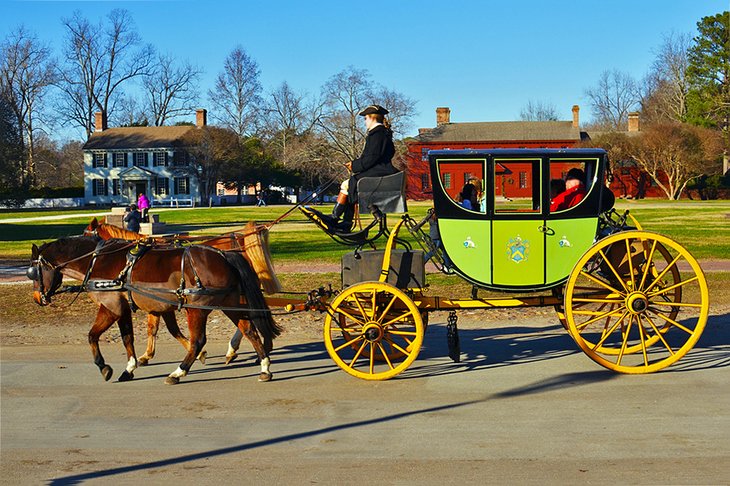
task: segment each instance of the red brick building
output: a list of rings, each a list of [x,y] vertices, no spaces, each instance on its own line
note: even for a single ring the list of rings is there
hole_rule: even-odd
[[[449,107],[436,108],[436,126],[432,128],[420,128],[418,136],[407,140],[407,198],[417,200],[430,199],[431,185],[428,162],[428,151],[442,149],[527,148],[572,148],[591,138],[588,133],[580,130],[578,105],[573,105],[573,121],[531,121],[451,123]],[[664,193],[659,189],[648,174],[631,161],[611,161],[614,179],[610,187],[617,197],[629,198],[664,197]],[[515,196],[529,196],[532,187],[531,172],[528,165],[521,169],[513,165],[504,175],[497,174],[495,191],[498,196],[506,192]],[[476,176],[472,167],[466,166],[450,168],[448,174],[440,174],[448,193],[455,198],[468,179]],[[626,135],[635,136],[640,133],[639,113],[630,113]],[[551,178],[563,178],[570,167],[554,166]],[[595,137],[602,132],[590,132]]]
[[[576,104],[573,108],[573,121],[533,121],[452,123],[450,119],[450,108],[441,107],[436,109],[436,128],[419,129],[419,135],[406,141],[408,149],[407,160],[408,173],[407,197],[416,200],[429,199],[431,190],[428,161],[428,151],[439,149],[530,148],[570,148],[575,147],[588,136],[579,129],[579,108]],[[529,195],[532,187],[531,174],[526,164],[524,171],[514,167],[507,175],[498,175],[496,183],[498,195],[503,189],[514,195],[522,194]],[[448,179],[448,191],[454,198],[465,182],[475,175],[471,173],[469,167],[465,166],[447,175],[442,173],[442,180]],[[553,174],[554,178],[563,174]]]

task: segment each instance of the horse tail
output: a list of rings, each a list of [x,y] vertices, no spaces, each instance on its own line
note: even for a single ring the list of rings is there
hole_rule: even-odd
[[[241,290],[242,294],[246,299],[248,307],[253,310],[249,311],[250,319],[256,329],[264,338],[273,339],[281,333],[282,329],[275,322],[262,293],[258,277],[247,261],[240,253],[233,251],[225,251],[224,254],[226,259],[237,271],[239,277]]]

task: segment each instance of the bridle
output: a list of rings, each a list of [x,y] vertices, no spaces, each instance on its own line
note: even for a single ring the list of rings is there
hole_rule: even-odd
[[[60,270],[65,264],[59,265],[55,265],[39,254],[38,258],[31,260],[31,264],[26,272],[27,278],[38,283],[39,287],[40,300],[42,305],[48,305],[51,301],[51,297],[60,292],[56,292],[62,283],[62,278],[59,278]],[[45,285],[43,277],[43,268],[48,266],[53,273],[50,289],[45,289]]]

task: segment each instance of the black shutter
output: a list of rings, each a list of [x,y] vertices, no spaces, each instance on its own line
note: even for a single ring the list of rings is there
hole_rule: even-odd
[[[108,179],[104,179],[104,196],[108,196],[109,194],[109,181]]]
[[[132,153],[125,153],[124,156],[124,166],[125,168],[129,166],[128,163],[128,161],[129,157],[133,157],[135,155]]]
[[[165,184],[165,192],[168,196],[170,194],[169,185],[170,180],[168,178],[164,178]]]
[[[178,189],[179,185],[178,182],[178,178],[175,178],[173,181],[173,193],[174,195],[178,195]]]
[[[169,163],[169,161],[168,152],[166,151],[164,151],[164,166],[167,167]]]
[[[92,190],[92,194],[93,196],[97,196],[97,188],[96,179],[91,179]]]
[[[104,168],[108,168],[109,166],[109,158],[111,155],[112,154],[105,153],[104,156],[104,162],[103,166]]]
[[[144,167],[148,167],[149,163],[148,158],[150,153],[146,152],[144,154]]]
[[[190,181],[189,177],[185,177],[186,189],[185,193],[188,195],[190,194]]]

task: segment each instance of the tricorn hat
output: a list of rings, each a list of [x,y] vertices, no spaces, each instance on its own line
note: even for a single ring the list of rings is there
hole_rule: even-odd
[[[390,112],[382,106],[375,104],[373,104],[360,111],[359,115],[364,116],[370,114],[375,114],[386,115]]]

